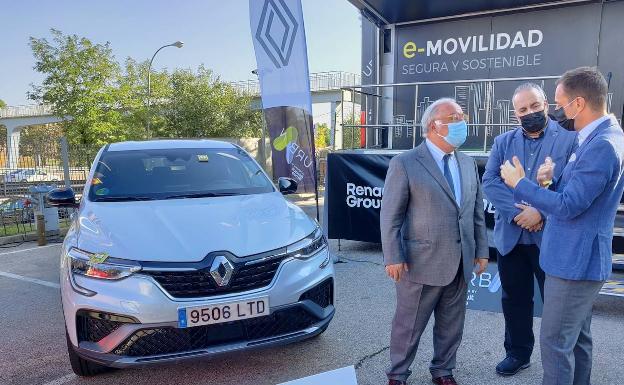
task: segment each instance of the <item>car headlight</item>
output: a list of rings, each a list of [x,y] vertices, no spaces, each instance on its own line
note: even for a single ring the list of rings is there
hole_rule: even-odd
[[[132,264],[125,261],[116,260],[108,257],[106,255],[87,252],[73,247],[67,254],[69,270],[72,275],[80,275],[92,278],[111,280],[118,280],[127,277],[142,269],[138,264]]]
[[[296,259],[300,259],[304,260],[310,258],[319,251],[327,246],[327,241],[320,227],[317,227],[314,232],[313,232],[305,238],[287,247],[287,253],[291,256]]]

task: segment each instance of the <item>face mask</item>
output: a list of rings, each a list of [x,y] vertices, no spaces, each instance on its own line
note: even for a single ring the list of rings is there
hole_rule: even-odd
[[[552,114],[559,124],[561,126],[567,130],[571,131],[575,131],[574,126],[574,118],[578,115],[579,111],[571,118],[567,118],[565,112],[565,108],[571,105],[576,99],[575,97],[571,102],[564,106],[558,109],[555,109]]]
[[[546,125],[547,119],[546,121],[546,116],[544,110],[531,113],[520,117],[521,125],[526,132],[531,133],[536,133],[544,129]]]
[[[565,115],[565,114],[562,107],[558,109],[554,110],[551,116],[557,121],[559,125],[569,131],[575,131],[574,126],[574,120],[572,119],[568,119]]]
[[[467,126],[466,122],[462,120],[462,121],[451,123],[448,124],[448,133],[446,137],[436,133],[444,139],[447,143],[456,148],[457,148],[464,144],[466,140],[467,136]]]

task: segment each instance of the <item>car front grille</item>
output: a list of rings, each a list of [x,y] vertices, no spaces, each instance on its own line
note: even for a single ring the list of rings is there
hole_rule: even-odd
[[[302,294],[299,301],[310,300],[319,305],[320,307],[325,308],[333,304],[333,279],[331,278],[322,282],[316,286]]]
[[[178,298],[190,298],[241,292],[261,288],[269,285],[273,279],[278,269],[280,264],[287,256],[278,257],[255,263],[244,263],[234,264],[234,269],[232,277],[228,285],[221,287],[216,284],[210,273],[209,268],[191,271],[144,271],[143,273],[151,276],[172,296]]]
[[[298,332],[311,326],[319,320],[300,307],[294,307],[277,311],[267,316],[213,325],[209,325],[186,328],[164,327],[144,329],[135,332],[114,350],[114,354],[124,356],[139,357],[180,353],[207,348],[224,344],[246,342],[280,336],[285,334]]]

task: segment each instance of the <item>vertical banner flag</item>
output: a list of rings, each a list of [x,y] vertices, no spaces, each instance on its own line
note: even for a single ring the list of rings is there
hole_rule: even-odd
[[[289,177],[295,179],[303,192],[316,192],[316,168],[308,62],[301,0],[249,0],[251,30],[258,69],[263,109],[271,143],[273,171],[274,177]]]

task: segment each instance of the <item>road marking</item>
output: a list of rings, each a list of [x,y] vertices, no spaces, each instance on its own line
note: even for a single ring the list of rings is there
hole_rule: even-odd
[[[43,385],[61,385],[66,383],[78,377],[74,374],[69,374],[67,375],[52,381],[44,383]]]
[[[51,244],[44,246],[40,246],[31,248],[15,250],[3,253],[0,253],[0,257],[4,255],[8,255],[18,253],[36,250],[40,250],[46,248],[63,245],[60,243],[54,243],[56,244]]]
[[[58,289],[61,286],[57,283],[55,283],[41,280],[34,278],[27,277],[11,273],[0,271],[0,276],[6,277],[37,284],[44,286]]]

